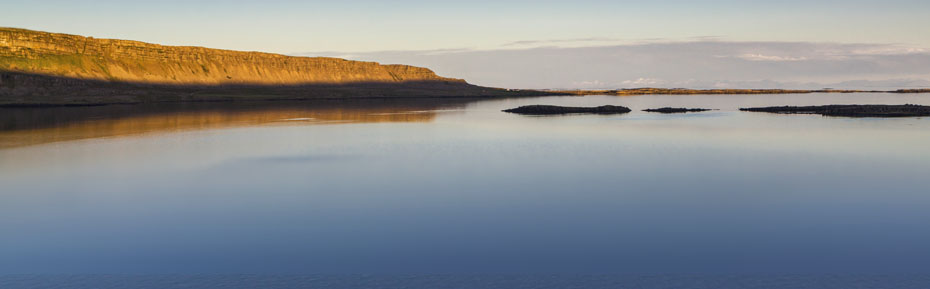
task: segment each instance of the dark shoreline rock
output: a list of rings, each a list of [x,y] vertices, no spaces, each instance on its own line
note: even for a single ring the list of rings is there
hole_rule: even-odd
[[[930,106],[907,104],[903,105],[833,105],[811,106],[780,106],[768,107],[740,108],[741,111],[763,112],[789,114],[819,114],[825,116],[860,117],[903,117],[930,116]]]
[[[571,114],[618,114],[632,112],[628,107],[608,105],[594,107],[571,107],[548,105],[530,105],[511,109],[503,110],[504,112],[528,115],[548,115]]]
[[[652,109],[648,109],[642,110],[647,112],[668,113],[676,113],[699,112],[710,111],[713,109],[695,108],[681,108],[665,107],[661,107],[663,108]]]

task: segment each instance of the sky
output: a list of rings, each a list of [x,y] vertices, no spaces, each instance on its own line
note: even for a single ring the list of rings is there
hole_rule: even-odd
[[[301,1],[275,0],[257,1],[173,0],[151,1],[18,1],[0,0],[0,26],[23,28],[107,38],[129,39],[169,45],[186,45],[310,56],[341,56],[353,59],[428,66],[445,76],[463,78],[475,84],[521,88],[580,88],[690,85],[712,87],[741,85],[820,86],[828,85],[847,86],[919,86],[930,85],[930,68],[925,68],[930,50],[930,1],[895,0],[877,1],[847,0],[715,1],[546,1],[510,1],[506,0],[440,1],[401,0],[391,1]]]

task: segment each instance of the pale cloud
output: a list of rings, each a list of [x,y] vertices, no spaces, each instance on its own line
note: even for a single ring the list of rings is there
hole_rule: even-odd
[[[560,39],[536,40],[524,40],[505,43],[496,48],[484,49],[482,50],[509,49],[555,48],[571,48],[601,46],[630,45],[659,44],[657,43],[680,43],[700,41],[712,42],[713,41],[720,41],[724,36],[708,35],[698,36],[682,38],[629,38],[607,37],[572,38]]]
[[[594,88],[603,88],[607,86],[608,84],[599,80],[584,80],[582,81],[576,81],[572,82],[572,87]]]
[[[853,50],[848,53],[855,55],[896,55],[919,54],[923,54],[930,53],[930,50],[924,48],[912,47],[893,45],[889,45],[885,46],[871,46]]]
[[[629,39],[615,38],[592,37],[590,38],[583,38],[561,39],[539,40],[527,40],[517,41],[506,43],[502,45],[503,47],[514,46],[548,46],[552,44],[567,43],[580,43],[601,42],[624,41]]]
[[[783,61],[803,61],[808,59],[805,57],[780,56],[771,55],[755,54],[743,54],[736,57],[746,60],[753,61],[774,61],[778,62]]]
[[[664,80],[653,78],[645,78],[641,77],[633,80],[625,80],[619,83],[622,85],[625,86],[652,86],[662,84],[666,83],[665,82]]]
[[[816,42],[741,42],[709,40],[671,42],[659,41],[646,43],[601,46],[516,48],[487,50],[467,49],[420,51],[388,51],[365,53],[354,53],[351,59],[425,66],[444,76],[463,78],[472,83],[489,86],[515,88],[622,88],[652,86],[657,87],[730,88],[824,88],[924,87],[930,80],[930,49],[893,44],[824,43]],[[348,53],[309,54],[323,56],[343,55]]]

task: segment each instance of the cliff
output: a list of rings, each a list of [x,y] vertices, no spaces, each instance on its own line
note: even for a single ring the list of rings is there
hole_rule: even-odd
[[[166,46],[135,41],[108,39],[97,39],[90,37],[7,28],[0,28],[0,69],[49,75],[99,80],[169,84],[286,84],[375,82],[446,81],[465,82],[461,80],[439,77],[429,69],[404,65],[383,65],[373,62],[352,61],[334,58],[293,57],[284,55],[256,52],[245,52],[195,47]]]
[[[318,57],[294,57],[271,53],[234,51],[198,47],[166,46],[135,41],[96,38],[11,28],[0,28],[0,105],[71,105],[178,101],[252,100],[366,97],[468,97],[526,95],[534,92],[488,88],[467,84],[464,80],[441,77],[426,68],[403,65],[384,65],[377,63]]]

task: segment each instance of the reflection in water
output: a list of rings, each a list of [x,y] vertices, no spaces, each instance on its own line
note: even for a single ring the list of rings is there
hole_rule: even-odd
[[[831,279],[832,274],[930,273],[930,213],[925,179],[930,168],[930,118],[867,119],[738,112],[737,107],[842,103],[930,104],[930,95],[826,95],[664,96],[613,97],[605,96],[508,99],[442,105],[389,103],[353,108],[282,105],[272,109],[172,109],[134,116],[130,113],[58,115],[4,128],[7,134],[45,130],[134,119],[125,130],[229,127],[241,124],[273,124],[198,132],[166,133],[0,149],[0,273],[91,273],[458,274],[480,274],[475,280],[489,280],[484,274],[702,274],[736,276],[743,288],[849,288],[848,284],[881,280],[882,288],[908,288],[888,279]],[[581,106],[616,104],[635,109],[624,116],[577,115],[539,118],[508,114],[500,110],[530,104]],[[639,111],[664,106],[720,108],[712,112],[666,115]],[[311,125],[320,121],[428,121],[413,123],[356,123],[340,125]],[[598,287],[597,282],[556,278],[569,284],[551,288]],[[784,283],[757,275],[812,274],[810,279],[791,277]],[[922,282],[910,288],[929,288],[930,279],[905,279],[901,282]],[[474,282],[459,288],[489,288]],[[190,116],[186,126],[176,115]],[[647,284],[636,288],[669,288]],[[457,109],[456,113],[437,113],[444,109]]]
[[[424,99],[420,100],[361,100],[345,102],[323,101],[288,102],[154,104],[150,105],[124,105],[85,107],[36,108],[0,109],[0,149],[64,141],[106,137],[113,137],[162,132],[211,129],[260,125],[269,125],[343,123],[406,122],[427,122],[433,120],[438,109],[455,109],[463,107],[468,100],[460,99],[442,101]]]

